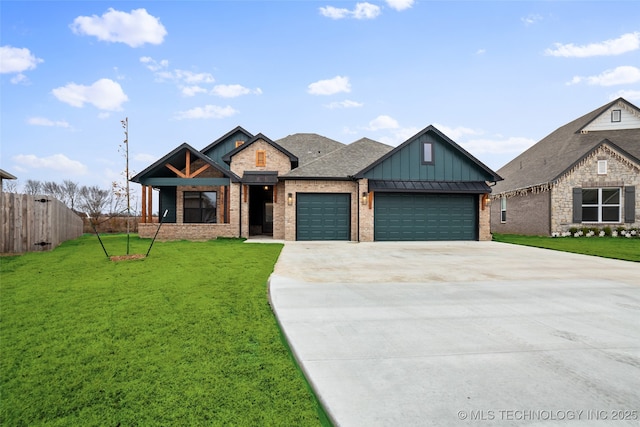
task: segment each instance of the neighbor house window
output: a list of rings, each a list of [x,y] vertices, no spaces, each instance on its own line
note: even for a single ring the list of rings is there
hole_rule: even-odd
[[[582,189],[582,222],[611,222],[613,223],[620,222],[621,210],[621,190],[618,188],[595,188],[593,189]]]
[[[607,160],[598,160],[597,167],[597,171],[598,175],[606,175],[607,173]]]
[[[612,110],[611,113],[611,122],[621,122],[621,110]]]
[[[258,167],[262,167],[266,166],[266,151],[264,150],[257,150],[256,153],[256,166]]]
[[[432,143],[426,142],[423,145],[423,158],[422,163],[425,164],[432,164],[433,162],[433,147]]]
[[[217,192],[202,192],[188,191],[183,193],[184,195],[184,223],[217,223],[216,215]]]
[[[500,217],[501,223],[505,223],[506,222],[507,214],[507,201],[506,197],[502,197],[500,200]]]

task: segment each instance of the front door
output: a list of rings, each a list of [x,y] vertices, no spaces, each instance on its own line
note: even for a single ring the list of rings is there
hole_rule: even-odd
[[[249,199],[249,215],[250,235],[273,235],[273,186],[263,185],[250,186]]]

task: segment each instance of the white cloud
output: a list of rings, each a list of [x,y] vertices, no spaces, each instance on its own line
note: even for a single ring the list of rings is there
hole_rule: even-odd
[[[321,15],[333,19],[342,19],[347,17],[351,15],[351,11],[347,9],[343,8],[336,8],[332,6],[323,7],[319,8]]]
[[[38,58],[30,52],[30,50],[26,48],[16,48],[9,46],[0,46],[0,73],[4,74],[15,73],[19,73],[10,80],[14,84],[26,82],[27,78],[21,73],[25,71],[35,69],[38,64],[44,62],[42,59]]]
[[[199,86],[185,86],[180,88],[183,95],[189,97],[194,96],[198,93],[206,93],[207,91],[208,90]]]
[[[146,9],[136,9],[128,13],[109,8],[107,12],[100,17],[96,15],[88,16],[78,16],[70,26],[72,30],[75,34],[94,36],[103,41],[124,43],[132,47],[138,47],[147,43],[154,44],[161,44],[167,34],[165,27],[160,23],[159,19],[147,13]]]
[[[252,90],[236,83],[231,85],[217,85],[212,89],[211,94],[222,97],[227,98],[232,98],[244,95],[250,94],[254,94],[258,95],[262,94],[262,90],[259,88]]]
[[[69,123],[65,121],[55,121],[42,117],[32,117],[26,120],[29,125],[39,126],[56,127],[69,128],[71,127]]]
[[[52,90],[52,94],[61,101],[75,107],[83,107],[86,102],[101,110],[114,111],[118,111],[122,110],[122,103],[128,101],[128,97],[123,91],[119,83],[109,79],[101,79],[89,86],[79,85],[74,83],[70,83],[65,86],[57,88]]]
[[[158,158],[157,156],[145,153],[138,153],[133,156],[133,160],[139,161],[145,163],[152,163],[159,159]]]
[[[621,97],[631,102],[640,102],[640,90],[621,90],[609,96],[611,100],[613,100]]]
[[[434,128],[435,127],[451,139],[455,141],[464,137],[468,135],[479,135],[483,134],[483,131],[460,126],[453,128],[444,125],[438,124],[434,124]]]
[[[322,80],[312,83],[308,85],[308,93],[315,95],[332,95],[337,93],[346,92],[350,92],[351,90],[350,82],[348,77],[337,76],[332,79]]]
[[[388,129],[397,129],[399,126],[398,121],[387,115],[381,115],[369,122],[368,130],[374,131]]]
[[[354,101],[349,100],[345,100],[343,101],[335,102],[325,105],[325,107],[330,109],[351,108],[358,108],[363,106],[365,104]]]
[[[176,113],[174,117],[178,120],[187,119],[203,119],[214,118],[218,119],[222,118],[231,117],[239,112],[230,106],[223,107],[212,105],[206,105],[203,107],[197,107],[189,110]]]
[[[140,57],[140,62],[147,65],[145,66],[151,71],[155,72],[159,71],[159,70],[168,68],[169,62],[168,60],[162,60],[159,62],[150,57]]]
[[[71,175],[83,175],[87,173],[88,169],[85,165],[80,162],[70,159],[63,154],[57,154],[47,157],[38,157],[34,155],[21,155],[13,156],[13,160],[20,165],[29,169],[49,169],[64,172]]]
[[[538,22],[542,21],[543,17],[537,14],[529,14],[529,15],[523,18],[521,18],[521,21],[527,26],[532,25]]]
[[[621,66],[614,69],[605,71],[599,75],[595,76],[589,76],[585,77],[581,76],[574,76],[571,81],[566,84],[568,85],[576,84],[586,82],[590,85],[609,86],[624,84],[630,84],[640,82],[640,68],[632,66]]]
[[[354,19],[373,19],[380,15],[381,11],[380,7],[376,5],[369,3],[366,2],[362,3],[357,3],[355,8],[353,12]]]
[[[380,7],[366,2],[361,3],[357,3],[353,11],[351,10],[343,8],[336,8],[332,6],[323,7],[319,8],[321,15],[333,19],[342,19],[351,17],[357,19],[373,19],[380,15],[381,11]],[[397,0],[392,3],[399,3]]]
[[[386,4],[393,9],[400,11],[405,10],[412,7],[415,2],[415,0],[386,0]]]
[[[529,138],[521,137],[510,137],[505,139],[503,138],[494,139],[490,138],[474,139],[459,143],[463,148],[474,155],[487,154],[521,153],[536,143],[537,141]],[[456,139],[447,134],[450,138],[455,140]]]
[[[606,56],[617,55],[640,49],[640,32],[634,32],[625,34],[616,39],[612,39],[597,43],[593,43],[581,46],[574,45],[573,43],[566,44],[554,43],[555,49],[546,49],[544,54],[559,57],[579,57]]]
[[[486,49],[481,49],[483,48],[476,50],[476,55],[484,55],[486,53]]]

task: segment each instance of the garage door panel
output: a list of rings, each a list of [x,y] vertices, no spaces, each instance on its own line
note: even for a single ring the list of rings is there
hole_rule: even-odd
[[[475,240],[477,234],[476,215],[476,199],[475,195],[439,194],[378,193],[375,197],[374,226],[374,240],[404,241],[411,240]]]
[[[298,193],[296,197],[297,199],[296,222],[296,236],[297,240],[350,240],[350,230],[351,226],[350,211],[350,204],[351,196],[347,193]]]

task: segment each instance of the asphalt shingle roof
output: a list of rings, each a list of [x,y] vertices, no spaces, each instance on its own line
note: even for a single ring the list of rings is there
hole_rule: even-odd
[[[327,154],[295,169],[284,176],[284,178],[347,178],[355,174],[393,149],[391,146],[366,138],[362,138],[337,150],[334,150]]]
[[[558,178],[573,165],[602,142],[607,140],[635,158],[640,160],[640,129],[612,130],[591,131],[587,133],[581,133],[581,130],[612,106],[621,101],[636,109],[638,108],[621,99],[617,99],[566,124],[557,129],[508,163],[496,172],[505,179],[493,187],[494,194],[548,183]]]
[[[297,157],[299,166],[302,166],[333,151],[344,147],[345,145],[339,142],[314,133],[296,133],[275,141],[279,145]]]

